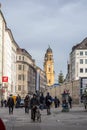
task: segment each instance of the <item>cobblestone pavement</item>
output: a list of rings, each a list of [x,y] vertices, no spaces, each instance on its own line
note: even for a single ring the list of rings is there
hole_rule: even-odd
[[[62,108],[61,107],[56,109],[54,108],[51,109],[51,112],[52,114],[48,116],[46,113],[46,110],[41,111],[42,122],[40,123],[39,123],[36,121],[35,123],[31,121],[30,116],[30,111],[29,114],[25,114],[24,112],[24,108],[14,109],[14,111],[13,115],[9,115],[8,110],[8,108],[0,108],[0,118],[2,118],[5,124],[6,128],[6,130],[23,130],[21,129],[30,130],[34,130],[32,129],[39,130],[43,130],[47,129],[54,130],[64,130],[62,129],[67,130],[65,129],[74,130],[79,130],[77,129],[82,130],[84,127],[84,130],[86,130],[87,128],[87,111],[84,110],[84,107],[75,106],[68,112],[61,112]]]

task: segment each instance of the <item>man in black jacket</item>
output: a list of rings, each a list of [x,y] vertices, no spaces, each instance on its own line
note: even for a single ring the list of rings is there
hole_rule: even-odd
[[[34,122],[35,120],[35,118],[37,107],[39,104],[38,98],[37,98],[36,94],[33,94],[33,96],[30,101],[31,113],[31,120],[32,118]]]
[[[13,97],[12,99],[12,95],[10,95],[10,97],[8,99],[7,104],[9,108],[9,114],[13,113],[11,114],[13,114],[14,102]]]
[[[47,95],[45,99],[45,101],[47,109],[47,115],[50,115],[51,114],[50,109],[50,107],[52,103],[52,98],[48,92]]]
[[[41,93],[40,100],[40,109],[43,110],[45,103],[45,98],[43,94],[44,93]]]
[[[70,108],[72,108],[72,99],[70,95],[69,94],[68,101]]]

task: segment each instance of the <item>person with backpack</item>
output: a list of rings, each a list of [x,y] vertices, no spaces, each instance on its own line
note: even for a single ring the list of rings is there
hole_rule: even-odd
[[[52,98],[49,93],[50,92],[48,92],[45,98],[45,100],[47,111],[47,115],[50,115],[51,114],[50,109],[50,107],[52,103]]]

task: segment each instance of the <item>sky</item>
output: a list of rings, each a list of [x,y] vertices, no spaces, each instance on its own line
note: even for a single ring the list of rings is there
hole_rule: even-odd
[[[53,52],[54,63],[55,77],[55,82],[57,82],[60,71],[62,71],[65,78],[67,71],[67,62],[69,59],[69,55],[72,50],[72,47],[77,44],[81,42],[83,39],[87,37],[87,0],[0,0],[1,5],[2,3],[1,9],[2,11],[7,24],[7,27],[11,29],[14,38],[17,43],[20,47],[25,49],[31,54],[32,58],[36,60],[36,65],[40,67],[43,71],[44,56],[49,45],[50,45],[51,48]]]

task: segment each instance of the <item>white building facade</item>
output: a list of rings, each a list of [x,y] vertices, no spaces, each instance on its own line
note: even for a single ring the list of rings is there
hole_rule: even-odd
[[[9,95],[15,93],[16,89],[15,91],[16,77],[16,51],[18,46],[15,42],[10,29],[7,28],[6,22],[2,13],[0,9],[0,99],[2,98],[7,99]],[[5,82],[6,81],[2,81],[3,76],[4,77],[6,77],[9,79]]]
[[[7,76],[8,78],[8,82],[3,82],[2,85],[4,91],[3,96],[6,98],[8,95],[8,91],[11,91],[11,41],[8,31],[6,30],[4,34],[4,38],[3,49],[3,72],[2,76]]]
[[[69,63],[70,65],[69,70],[70,68],[69,72],[69,75],[70,79],[69,80],[71,81],[80,79],[82,77],[87,77],[87,38],[86,38],[79,44],[78,44],[72,48],[72,52],[70,54],[70,63]]]
[[[1,13],[1,9],[0,11],[0,100],[2,97],[2,65],[3,67],[2,58],[3,60],[2,55],[2,49],[3,45],[2,47],[3,43],[2,45],[3,41],[2,38],[3,34],[3,30],[2,32],[3,28],[3,24],[2,26],[3,20]]]

